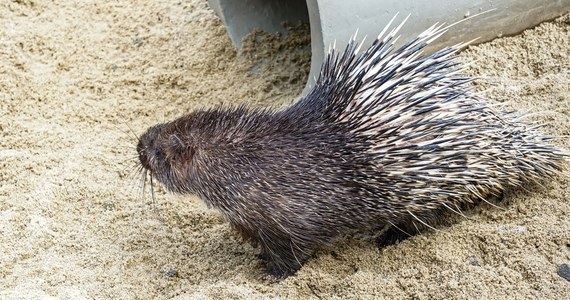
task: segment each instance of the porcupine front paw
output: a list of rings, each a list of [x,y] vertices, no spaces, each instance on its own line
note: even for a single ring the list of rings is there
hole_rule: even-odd
[[[264,254],[270,257],[265,258],[266,264],[266,269],[267,273],[276,278],[281,279],[287,278],[287,277],[296,273],[300,269],[307,258],[303,257],[299,258],[288,254],[290,253],[282,254],[277,257],[272,257],[266,254]]]
[[[299,270],[301,266],[300,266],[296,268],[292,268],[281,266],[273,262],[268,262],[266,268],[268,274],[276,278],[280,279],[284,279],[294,274]]]
[[[267,273],[276,278],[283,279],[296,273],[308,259],[310,255],[308,253],[314,253],[311,251],[307,250],[307,253],[300,251],[294,252],[288,249],[284,251],[282,248],[275,248],[273,249],[263,249],[260,254],[260,258],[263,258],[266,263],[266,269]],[[308,247],[305,249],[312,249],[312,247]]]

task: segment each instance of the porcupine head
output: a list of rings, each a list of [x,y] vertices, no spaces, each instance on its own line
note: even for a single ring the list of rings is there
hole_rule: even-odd
[[[283,110],[250,109],[245,106],[213,108],[195,111],[176,120],[151,127],[140,137],[137,149],[144,176],[148,174],[174,192],[198,195],[208,206],[219,210],[242,236],[261,248],[261,257],[267,260],[268,272],[280,276],[292,275],[320,247],[330,245],[335,238],[354,230],[391,224],[390,235],[397,237],[403,233],[409,235],[427,228],[440,218],[442,211],[458,212],[462,204],[475,202],[491,195],[500,195],[504,189],[556,174],[567,154],[549,144],[549,138],[541,135],[534,127],[519,123],[513,115],[497,113],[469,93],[468,83],[472,80],[460,74],[461,68],[454,55],[464,44],[449,47],[425,56],[420,51],[448,28],[436,24],[399,48],[393,47],[399,27],[391,29],[390,22],[370,48],[359,54],[359,46],[353,39],[342,53],[332,50],[326,58],[317,82],[309,94]]]

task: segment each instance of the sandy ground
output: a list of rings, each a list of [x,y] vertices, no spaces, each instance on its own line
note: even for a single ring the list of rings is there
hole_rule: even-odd
[[[143,132],[148,126],[178,116],[194,108],[216,104],[245,102],[278,107],[292,102],[302,89],[309,66],[307,28],[297,28],[296,38],[258,38],[249,42],[250,47],[243,57],[237,56],[222,25],[204,1],[80,1],[10,0],[0,2],[0,299],[168,299],[221,298],[242,299],[265,298],[349,299],[394,298],[436,299],[467,298],[478,299],[570,299],[570,283],[557,274],[561,264],[570,263],[570,179],[561,176],[525,191],[511,191],[500,204],[503,209],[484,204],[468,212],[469,220],[454,216],[440,231],[427,233],[381,250],[364,241],[348,240],[332,252],[321,252],[295,275],[280,282],[266,279],[251,246],[241,243],[218,213],[206,209],[197,198],[172,195],[158,187],[155,203],[148,196],[142,197],[135,168],[135,135]],[[478,60],[468,72],[482,77],[478,87],[491,102],[523,112],[543,112],[529,118],[541,122],[545,133],[560,136],[556,144],[570,148],[570,15],[515,36],[471,48],[462,55],[467,61]]]

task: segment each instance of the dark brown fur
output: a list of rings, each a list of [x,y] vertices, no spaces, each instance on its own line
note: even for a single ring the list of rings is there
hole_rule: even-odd
[[[356,56],[356,44],[352,41],[343,54],[330,53],[315,87],[308,95],[284,110],[252,109],[245,107],[222,107],[196,111],[171,122],[154,126],[141,136],[137,148],[142,166],[171,192],[197,194],[208,206],[220,210],[234,228],[244,237],[260,247],[271,273],[280,276],[292,274],[320,247],[330,245],[335,239],[351,232],[391,225],[381,244],[391,243],[405,235],[419,232],[436,222],[445,211],[456,212],[467,203],[474,203],[493,195],[498,196],[504,189],[557,173],[567,154],[549,145],[549,138],[542,136],[529,126],[517,123],[511,114],[498,114],[468,93],[467,83],[471,80],[453,72],[457,70],[454,54],[460,46],[444,49],[426,57],[406,58],[425,47],[428,41],[443,30],[436,27],[428,30],[416,39],[396,50],[389,51],[394,34],[390,33],[385,41],[377,41],[362,55]]]

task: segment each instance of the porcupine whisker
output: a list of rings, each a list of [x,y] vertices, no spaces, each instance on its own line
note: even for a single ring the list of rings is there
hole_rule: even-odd
[[[126,122],[120,122],[124,125],[130,130],[126,131],[122,128],[116,124],[113,124],[114,127],[120,131],[126,136],[130,138],[134,137],[135,141],[139,142],[140,140],[139,138],[132,129]],[[138,158],[138,154],[134,154],[133,156],[129,157],[118,162],[118,164],[123,164],[126,162],[130,161],[134,161],[138,162],[139,156]],[[123,148],[128,150],[130,151],[132,147],[132,145],[129,141],[128,148]],[[124,168],[119,171],[121,172],[125,172],[127,166],[124,167]],[[127,147],[127,145],[124,145],[124,147]]]
[[[122,132],[128,139],[129,140],[134,137],[135,142],[140,142],[140,138],[139,137],[130,126],[127,122],[123,121],[118,121],[123,125],[125,125],[128,129],[128,131],[125,130],[118,125],[117,124],[113,124],[114,127],[118,130]],[[129,141],[128,147],[129,151],[131,149],[132,145]]]
[[[118,126],[119,125],[114,124],[116,128],[120,130],[123,133],[131,138],[134,137],[135,141],[138,142],[140,141],[140,139],[138,135],[137,135],[129,124],[125,122],[123,122],[123,125],[128,126],[126,127],[130,130],[126,131],[124,130]]]
[[[131,126],[127,123],[125,123],[125,124],[129,130],[129,131],[135,138],[136,142],[140,142],[140,138],[135,132]]]
[[[113,123],[113,127],[118,130],[126,136],[132,138],[131,134],[134,134],[136,140],[138,140],[138,136],[132,132],[132,133],[125,130],[118,125]],[[126,127],[126,122],[122,121],[124,120],[119,120],[120,125],[125,125]]]
[[[130,192],[134,191],[132,190],[137,187],[137,183],[134,181],[137,179],[136,176],[137,174],[142,173],[142,169],[143,169],[142,165],[132,165],[134,166],[130,166],[130,170],[129,171],[128,170],[126,175],[128,180],[128,184],[129,188],[128,191]]]
[[[125,151],[127,149],[132,150],[132,145],[131,141],[126,141],[126,142],[120,145],[116,145],[117,149],[123,151]],[[138,156],[136,155],[133,156],[136,157],[138,160]]]
[[[144,168],[141,169],[140,177],[138,178],[137,189],[138,194],[138,198],[144,201],[143,199],[144,195],[144,191],[146,178],[146,172],[149,172]]]
[[[136,163],[134,164],[126,164],[123,169],[122,171],[126,172],[127,177],[130,178],[132,177],[133,173],[140,171],[142,171],[142,167],[143,168],[141,164]],[[128,161],[132,161],[133,159],[134,158],[130,158],[127,160],[122,161],[123,163]],[[138,160],[138,157],[137,158]]]
[[[134,165],[130,174],[132,182],[136,187],[138,184],[138,188],[140,188],[140,183],[136,183],[134,182],[137,178],[136,179],[137,174],[140,176],[142,176],[144,169],[144,168],[142,165],[138,164],[139,165]]]
[[[136,164],[140,164],[139,162],[139,158],[138,154],[135,154],[131,156],[123,159],[118,162],[122,163],[129,162],[134,162]]]
[[[139,196],[141,200],[143,205],[144,205],[145,199],[146,190],[147,172],[150,172],[146,169],[143,169],[143,171],[141,174],[141,178],[139,182]]]
[[[133,156],[135,157],[130,157],[119,161],[118,164],[122,166],[118,171],[122,174],[126,173],[127,177],[133,176],[132,175],[134,169],[135,171],[138,167],[142,167],[138,162],[138,156]]]
[[[135,167],[136,169],[137,164],[133,164],[134,161],[139,159],[137,158],[132,157],[130,158],[121,160],[117,162],[117,166],[116,170],[121,176],[125,175],[130,178],[132,172]]]
[[[158,208],[156,200],[156,196],[154,187],[153,176],[154,175],[150,174],[150,188],[151,192],[152,204],[155,210],[155,212],[158,212]]]

